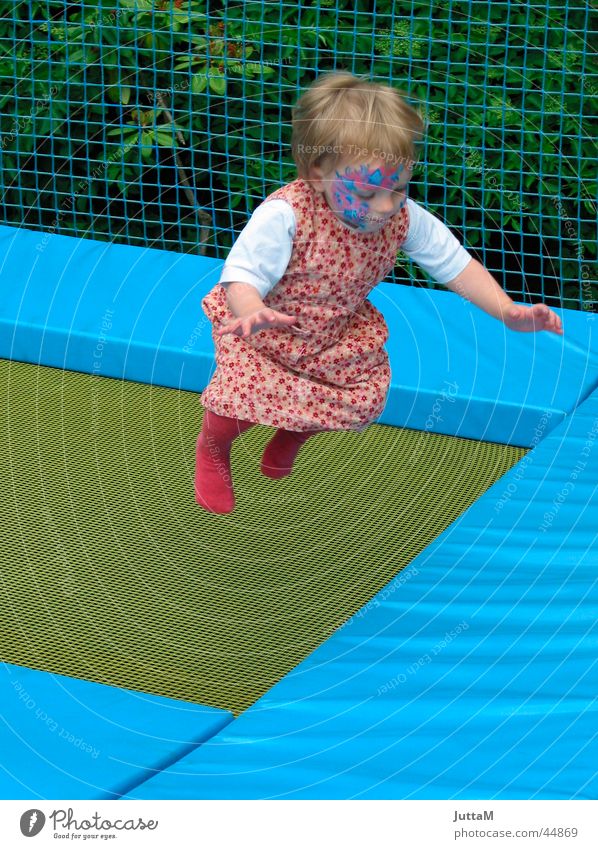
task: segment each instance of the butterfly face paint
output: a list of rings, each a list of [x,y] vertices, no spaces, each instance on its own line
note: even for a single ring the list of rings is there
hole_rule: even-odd
[[[368,164],[362,164],[358,166],[347,166],[343,174],[336,171],[331,187],[331,197],[333,209],[337,215],[356,229],[363,231],[378,228],[390,217],[398,212],[405,204],[405,195],[401,197],[399,204],[393,203],[390,213],[387,202],[384,210],[380,209],[381,199],[388,192],[396,192],[400,185],[401,192],[406,192],[408,176],[404,171],[403,164],[396,167],[385,164],[373,167]],[[393,199],[399,199],[398,193]]]

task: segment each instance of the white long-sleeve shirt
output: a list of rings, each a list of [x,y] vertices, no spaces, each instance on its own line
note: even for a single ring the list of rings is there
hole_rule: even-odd
[[[292,206],[282,199],[274,199],[258,206],[236,240],[225,262],[219,282],[243,282],[253,285],[263,299],[283,276],[290,261],[296,229],[296,221]],[[472,257],[442,221],[408,197],[409,225],[407,236],[400,249],[404,253],[439,283],[445,284],[462,272]]]

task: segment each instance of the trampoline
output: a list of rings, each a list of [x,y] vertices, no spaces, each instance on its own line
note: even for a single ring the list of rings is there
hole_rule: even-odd
[[[5,361],[0,364],[5,418],[2,544],[5,586],[2,657],[7,661],[239,712],[245,710],[375,595],[434,538],[523,455],[524,449],[376,425],[363,434],[324,434],[302,456],[296,472],[285,482],[272,482],[259,473],[259,459],[272,428],[257,429],[236,441],[232,468],[241,501],[233,520],[215,521],[189,499],[189,482],[200,415],[195,393]]]
[[[597,799],[598,486],[598,289],[592,275],[595,181],[587,136],[595,77],[588,48],[589,4],[418,4],[408,3],[204,4],[195,0],[15,3],[0,23],[3,90],[0,105],[0,395],[2,402],[0,489],[0,798],[42,800],[295,799],[490,800]],[[367,295],[387,323],[391,382],[385,409],[365,432],[323,432],[307,441],[289,478],[274,481],[260,474],[260,456],[274,429],[259,424],[236,439],[231,453],[237,507],[229,516],[206,513],[194,499],[195,446],[204,413],[199,398],[216,369],[212,332],[201,301],[220,279],[224,257],[258,203],[300,173],[292,107],[310,83],[331,68],[395,86],[425,120],[410,197],[441,219],[518,304],[544,303],[560,315],[564,333],[517,333],[442,285],[455,267],[426,265],[423,252],[400,252],[394,270]],[[400,153],[417,116],[390,112],[379,143],[359,126],[357,160]],[[325,142],[329,116],[322,115],[302,123]],[[421,249],[430,240],[423,215],[411,236]],[[348,243],[342,270],[362,268]],[[354,838],[373,842],[368,823]]]
[[[197,394],[213,369],[213,344],[189,308],[212,286],[221,265],[213,260],[52,235],[40,265],[32,249],[40,234],[6,227],[0,229],[5,295],[0,323],[3,418],[3,580],[2,653],[5,681],[3,797],[36,798],[423,798],[546,795],[589,798],[596,789],[589,765],[594,744],[588,605],[595,601],[596,409],[597,354],[592,317],[563,309],[564,340],[534,337],[527,344],[453,295],[381,284],[373,295],[392,327],[405,322],[400,345],[389,346],[394,381],[384,413],[365,433],[321,433],[302,453],[292,477],[274,482],[259,474],[259,456],[272,429],[256,427],[236,441],[232,458],[239,505],[232,515],[219,518],[198,509],[192,497],[193,451],[202,413]],[[574,495],[563,498],[551,522],[544,503],[580,455]],[[528,740],[512,760],[496,765],[496,735]],[[459,354],[473,346],[480,358],[491,347],[496,365],[486,370]],[[534,747],[559,756],[559,767],[548,774]],[[557,674],[569,696],[549,709]],[[423,358],[417,340],[425,330],[437,355]],[[157,282],[149,295],[137,284],[152,268]]]

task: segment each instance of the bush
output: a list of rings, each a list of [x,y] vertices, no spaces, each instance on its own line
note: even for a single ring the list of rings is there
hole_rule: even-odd
[[[430,129],[411,195],[443,219],[516,298],[595,310],[598,289],[588,276],[596,245],[589,232],[595,216],[595,173],[586,140],[589,104],[596,87],[586,68],[584,4],[519,6],[470,2],[463,11],[440,2],[353,2],[328,0],[302,5],[265,4],[250,1],[227,8],[225,4],[181,0],[66,3],[46,0],[13,5],[12,17],[0,20],[1,133],[0,156],[4,218],[9,223],[78,235],[224,257],[240,227],[264,196],[297,175],[290,155],[290,109],[303,89],[320,73],[337,68],[396,83],[426,115]],[[393,280],[435,287],[416,266],[399,256]]]

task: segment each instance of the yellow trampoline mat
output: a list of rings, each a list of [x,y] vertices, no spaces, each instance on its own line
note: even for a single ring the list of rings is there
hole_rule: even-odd
[[[231,461],[238,508],[226,517],[208,514],[195,504],[193,493],[194,451],[203,413],[198,394],[1,359],[2,415],[2,574],[0,658],[7,662],[241,712],[267,691],[378,592],[493,483],[526,454],[526,449],[374,424],[363,433],[323,433],[310,440],[301,451],[292,477],[275,482],[261,475],[258,461],[274,429],[259,425],[235,440]]]

